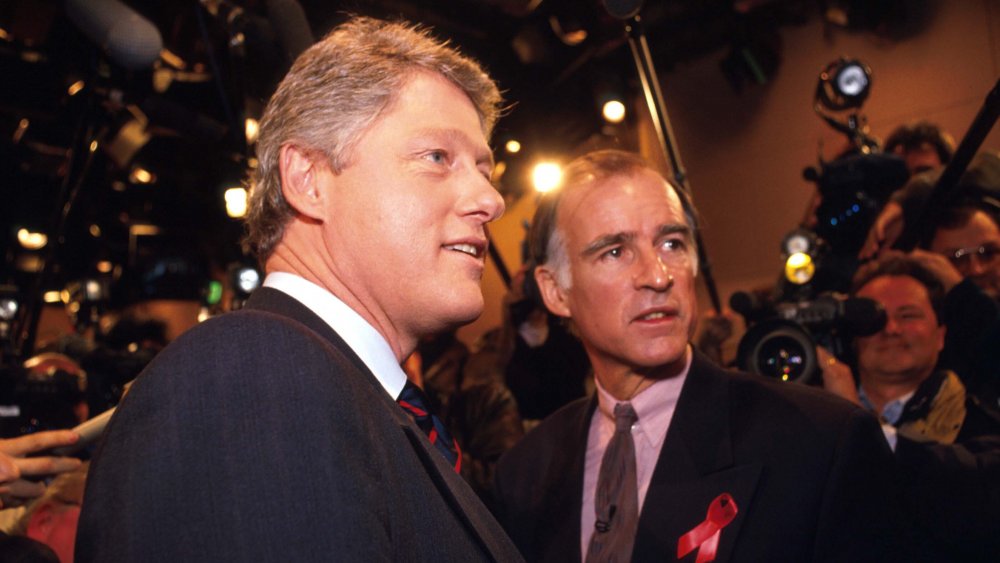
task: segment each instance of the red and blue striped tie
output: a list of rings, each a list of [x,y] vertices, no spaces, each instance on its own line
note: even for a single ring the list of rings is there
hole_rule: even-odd
[[[419,387],[408,380],[396,402],[411,416],[416,424],[427,436],[430,441],[435,447],[454,468],[456,472],[460,474],[461,462],[461,451],[456,440],[452,437],[443,423],[439,418],[430,412],[427,398]]]

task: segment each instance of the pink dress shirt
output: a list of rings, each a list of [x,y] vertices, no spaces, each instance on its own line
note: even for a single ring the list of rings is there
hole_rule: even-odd
[[[638,507],[641,515],[644,500],[684,382],[690,368],[692,354],[689,346],[687,364],[681,373],[674,377],[656,382],[629,400],[638,416],[638,421],[631,427],[635,445],[638,492]],[[595,377],[598,406],[591,420],[586,449],[581,518],[581,558],[585,559],[596,520],[594,504],[598,477],[603,456],[615,428],[613,413],[614,405],[619,402],[606,391]]]

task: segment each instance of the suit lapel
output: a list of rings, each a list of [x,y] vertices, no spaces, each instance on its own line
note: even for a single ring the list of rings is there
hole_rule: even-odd
[[[729,379],[726,373],[696,353],[683,388],[644,501],[633,557],[635,561],[675,559],[679,538],[705,520],[709,505],[721,494],[730,493],[739,511],[734,520],[722,531],[716,557],[719,562],[728,560],[751,502],[761,470],[761,465],[734,465],[731,420],[731,403]],[[690,554],[684,559],[694,561],[694,555]]]
[[[592,394],[590,401],[580,403],[576,414],[569,420],[567,444],[577,443],[584,444],[582,448],[565,447],[553,452],[557,457],[549,467],[545,480],[545,490],[550,492],[544,504],[545,509],[538,521],[539,529],[535,537],[545,540],[533,550],[541,561],[580,561],[581,530],[580,530],[586,449],[591,419],[597,407],[597,396]]]
[[[499,527],[479,500],[464,481],[444,459],[414,422],[395,402],[363,361],[329,325],[302,303],[281,291],[265,287],[254,292],[247,302],[246,308],[278,314],[296,320],[329,342],[357,368],[359,378],[369,383],[381,399],[386,412],[395,420],[433,483],[456,516],[465,526],[471,535],[494,560],[502,560],[502,555],[511,552],[500,545],[509,542],[506,537],[498,536]]]

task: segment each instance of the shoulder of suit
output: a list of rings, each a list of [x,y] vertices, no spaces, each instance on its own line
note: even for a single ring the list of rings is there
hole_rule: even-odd
[[[722,379],[728,382],[730,400],[735,411],[754,413],[778,424],[792,424],[812,422],[822,426],[839,426],[855,417],[874,418],[868,411],[821,388],[798,383],[783,382],[755,374],[722,369],[714,364],[699,363],[697,372],[693,367],[691,376]]]
[[[305,376],[310,380],[322,380],[339,367],[353,370],[351,363],[342,351],[297,320],[265,311],[243,310],[212,318],[188,330],[158,354],[137,379],[137,384],[154,377],[160,379],[160,385],[174,386],[182,379],[195,386],[212,385],[212,381],[238,380],[242,386],[251,385],[262,379],[249,374],[263,374],[288,380]]]
[[[532,429],[511,449],[512,457],[520,455],[516,452],[543,450],[550,450],[554,448],[564,448],[580,441],[583,432],[588,428],[594,397],[588,396],[573,401],[560,408],[541,421],[536,427]]]

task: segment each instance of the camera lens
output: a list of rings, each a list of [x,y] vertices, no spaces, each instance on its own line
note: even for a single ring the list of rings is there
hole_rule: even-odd
[[[803,374],[803,370],[806,362],[806,353],[798,340],[787,335],[773,335],[772,337],[762,342],[758,353],[757,362],[758,372],[764,375],[780,379],[784,381],[799,379]]]
[[[784,381],[807,382],[815,371],[817,364],[814,340],[802,326],[786,320],[773,319],[759,323],[751,328],[740,342],[737,361],[740,369]]]

